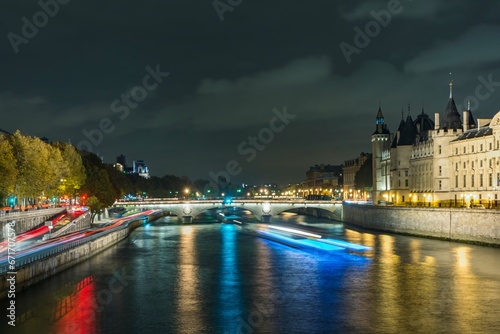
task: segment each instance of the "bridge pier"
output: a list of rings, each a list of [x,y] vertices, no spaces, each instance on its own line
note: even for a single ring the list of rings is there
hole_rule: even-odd
[[[271,217],[273,216],[269,215],[262,215],[260,220],[262,221],[260,222],[266,223],[270,223],[271,221]]]
[[[191,216],[182,216],[182,222],[183,224],[187,224],[192,223],[193,219],[193,217]]]

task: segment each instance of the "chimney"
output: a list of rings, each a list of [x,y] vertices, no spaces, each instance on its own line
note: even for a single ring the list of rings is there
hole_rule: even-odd
[[[435,113],[435,130],[438,130],[440,127],[440,115],[439,113]]]
[[[469,113],[468,111],[464,111],[463,113],[463,117],[464,121],[463,124],[463,128],[464,132],[468,130],[469,128]]]

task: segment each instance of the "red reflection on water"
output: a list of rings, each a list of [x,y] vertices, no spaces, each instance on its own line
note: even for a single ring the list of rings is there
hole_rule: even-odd
[[[57,333],[80,334],[95,333],[97,324],[96,317],[98,312],[99,306],[96,300],[95,284],[91,275],[79,282],[75,288],[75,291],[60,301],[57,306],[54,315],[54,325],[53,330]]]

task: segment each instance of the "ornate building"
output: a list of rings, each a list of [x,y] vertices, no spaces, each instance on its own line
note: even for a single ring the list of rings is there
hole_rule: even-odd
[[[450,82],[450,93],[448,103],[442,115],[436,113],[434,122],[422,111],[413,122],[409,112],[406,120],[401,119],[397,133],[390,133],[385,122],[381,109],[379,108],[376,119],[376,129],[372,136],[373,162],[373,195],[374,203],[391,202],[402,205],[449,206],[468,206],[473,205],[496,206],[500,187],[500,111],[491,119],[478,119],[476,123],[469,106],[463,113],[463,120],[457,109],[453,96],[453,86]]]

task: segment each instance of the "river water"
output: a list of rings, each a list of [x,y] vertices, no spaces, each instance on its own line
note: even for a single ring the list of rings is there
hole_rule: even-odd
[[[500,249],[360,230],[327,220],[285,213],[273,221],[311,227],[325,235],[373,247],[370,251],[360,254],[341,251],[336,254],[316,254],[282,245],[247,232],[257,224],[249,224],[249,229],[227,224],[208,223],[214,216],[205,216],[199,224],[181,225],[176,217],[166,217],[133,231],[127,239],[87,261],[69,269],[16,295],[17,326],[13,332],[4,316],[0,328],[2,333],[232,333],[498,333],[500,328]],[[6,299],[1,302],[5,315]]]

